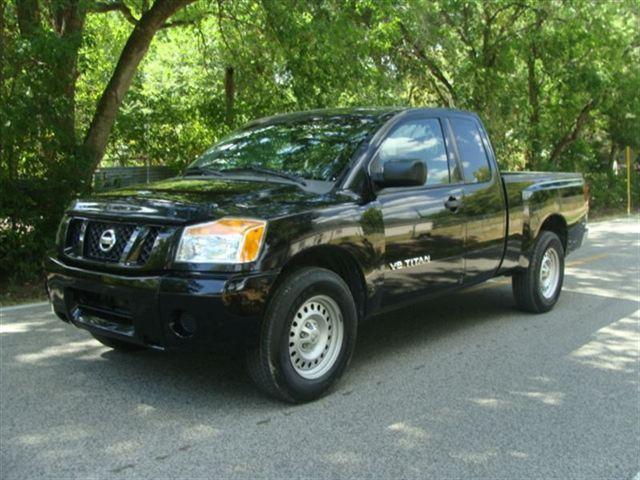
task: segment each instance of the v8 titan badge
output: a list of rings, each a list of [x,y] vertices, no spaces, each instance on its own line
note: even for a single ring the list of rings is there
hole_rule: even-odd
[[[412,267],[428,263],[432,262],[431,261],[430,255],[423,255],[425,256],[416,257],[408,259],[397,261],[388,264],[390,270],[398,270],[410,267]]]

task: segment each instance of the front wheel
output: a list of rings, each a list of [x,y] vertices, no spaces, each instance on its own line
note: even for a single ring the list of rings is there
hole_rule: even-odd
[[[289,402],[309,401],[321,397],[343,373],[353,353],[357,329],[356,307],[350,290],[341,277],[329,270],[318,268],[304,268],[293,273],[282,282],[270,302],[264,317],[258,345],[247,351],[247,364],[250,375],[259,388],[269,394]]]
[[[543,231],[535,243],[529,266],[526,270],[515,273],[512,278],[512,288],[517,307],[522,310],[534,313],[543,313],[552,309],[558,300],[562,288],[564,276],[564,249],[559,238],[555,233],[548,231]]]

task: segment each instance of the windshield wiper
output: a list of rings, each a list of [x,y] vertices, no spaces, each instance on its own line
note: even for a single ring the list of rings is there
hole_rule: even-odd
[[[264,167],[256,166],[248,166],[246,167],[242,167],[232,168],[221,170],[222,173],[231,172],[237,172],[246,171],[260,173],[267,175],[274,176],[287,179],[302,185],[305,186],[307,185],[306,181],[300,177],[296,175],[281,171]]]
[[[194,176],[198,175],[207,176],[205,175],[214,176],[222,176],[221,172],[215,169],[207,167],[197,166],[193,166],[186,169],[183,176]]]

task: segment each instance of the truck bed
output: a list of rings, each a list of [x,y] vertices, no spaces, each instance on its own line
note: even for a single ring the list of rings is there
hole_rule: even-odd
[[[579,230],[586,219],[588,208],[587,192],[582,174],[563,172],[501,172],[507,203],[507,233],[505,255],[503,269],[515,266],[525,266],[526,260],[522,257],[529,249],[543,223],[557,217],[559,221],[565,222],[568,232]],[[574,250],[578,246],[570,233],[564,241],[567,254]]]

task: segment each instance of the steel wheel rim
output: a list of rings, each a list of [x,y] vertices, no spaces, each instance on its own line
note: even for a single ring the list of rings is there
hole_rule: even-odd
[[[539,278],[540,292],[543,297],[550,300],[555,294],[559,283],[560,275],[560,259],[557,251],[553,248],[548,248],[543,256],[541,263]]]
[[[340,307],[333,299],[325,295],[317,295],[305,301],[295,314],[290,325],[289,336],[289,357],[292,366],[298,375],[306,379],[316,379],[327,373],[335,364],[341,351],[344,334],[344,323]]]

